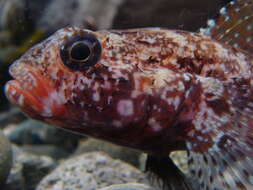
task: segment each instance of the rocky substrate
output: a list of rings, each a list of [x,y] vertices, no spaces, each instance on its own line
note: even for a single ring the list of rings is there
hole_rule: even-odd
[[[118,146],[99,140],[79,136],[45,124],[31,120],[25,120],[18,123],[13,123],[5,126],[0,134],[0,178],[1,190],[67,190],[71,189],[82,190],[145,190],[159,190],[159,186],[150,183],[150,180],[147,174],[143,172],[145,165],[145,155],[137,151]],[[186,156],[185,152],[178,152],[171,155],[179,167],[187,174],[188,170],[186,162]]]

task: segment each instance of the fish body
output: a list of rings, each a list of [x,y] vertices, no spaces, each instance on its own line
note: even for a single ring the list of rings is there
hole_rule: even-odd
[[[146,152],[150,155],[147,168],[164,180],[168,177],[167,189],[179,188],[184,189],[192,189],[184,177],[167,157],[170,152],[177,150],[187,150],[189,154],[189,165],[192,173],[198,180],[202,189],[219,190],[223,189],[232,190],[238,189],[247,190],[253,189],[253,183],[251,179],[253,174],[252,138],[253,84],[253,59],[251,49],[244,50],[234,47],[201,34],[182,31],[154,28],[123,30],[97,31],[95,32],[74,27],[68,27],[58,31],[49,38],[33,47],[10,67],[10,73],[14,79],[6,84],[5,91],[8,99],[31,117],[71,131],[102,139]],[[159,168],[159,163],[164,163]],[[163,165],[168,162],[168,167]]]

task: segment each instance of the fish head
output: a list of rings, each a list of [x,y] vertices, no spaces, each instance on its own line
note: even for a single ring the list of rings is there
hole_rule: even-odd
[[[146,67],[145,63],[147,59],[151,62],[157,62],[151,58],[152,52],[146,52],[152,50],[154,53],[160,51],[160,44],[155,44],[154,40],[148,36],[149,30],[145,31],[132,30],[123,32],[117,31],[105,31],[93,32],[88,30],[72,27],[68,27],[60,30],[41,43],[34,46],[10,66],[9,71],[14,79],[10,81],[6,84],[5,91],[6,95],[11,102],[16,105],[31,118],[39,120],[73,131],[96,137],[104,138],[104,137],[121,139],[123,141],[129,141],[129,137],[133,133],[140,133],[147,124],[150,93],[154,85],[154,75],[155,71],[151,71]],[[136,38],[136,33],[142,35],[142,41]],[[155,83],[157,86],[161,85],[162,81]],[[154,48],[146,48],[151,45]],[[136,45],[137,40],[139,44]]]

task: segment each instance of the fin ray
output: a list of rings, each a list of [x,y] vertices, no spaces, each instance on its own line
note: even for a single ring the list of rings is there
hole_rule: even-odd
[[[201,107],[199,112],[203,114],[196,115],[192,122],[195,132],[195,134],[191,136],[187,142],[187,147],[189,151],[189,165],[191,173],[199,182],[201,189],[206,190],[253,190],[253,126],[252,128],[253,120],[253,76],[246,76],[246,75],[224,81],[220,81],[224,87],[223,92],[215,97],[212,97],[211,100],[218,100],[225,101],[228,106],[227,111],[221,110],[217,111],[217,107],[209,107],[205,103],[210,101],[209,97],[205,94],[205,89],[203,89],[203,97]],[[206,119],[202,119],[205,115]]]
[[[209,34],[213,38],[226,44],[243,49],[249,52],[249,53],[253,53],[253,11],[252,13],[253,7],[253,0],[234,0],[227,6],[221,9],[220,14],[218,18],[214,24],[204,31],[205,34]]]

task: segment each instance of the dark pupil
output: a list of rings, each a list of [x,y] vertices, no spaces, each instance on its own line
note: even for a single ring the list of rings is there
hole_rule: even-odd
[[[73,60],[80,61],[84,61],[88,59],[91,53],[90,49],[87,44],[86,44],[83,42],[78,42],[74,44],[73,44],[70,54],[71,59]]]

